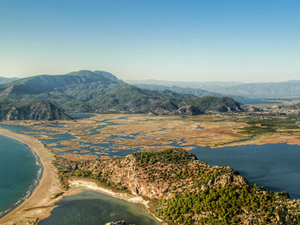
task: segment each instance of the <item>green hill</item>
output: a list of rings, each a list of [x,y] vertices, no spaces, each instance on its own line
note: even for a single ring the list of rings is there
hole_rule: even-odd
[[[8,120],[71,120],[72,118],[66,114],[60,109],[51,103],[47,101],[43,100],[34,100],[24,104],[19,105],[11,101],[5,100],[4,101],[0,101],[0,119],[1,121]]]
[[[189,94],[194,95],[198,97],[212,96],[219,97],[223,97],[224,95],[218,93],[212,92],[207,91],[202,89],[196,88],[183,87],[173,86],[170,87],[161,85],[149,84],[134,84],[134,86],[144,89],[151,90],[157,90],[162,91],[167,90],[183,94]]]
[[[205,112],[210,111],[226,112],[231,111],[244,111],[244,110],[241,104],[229,97],[224,97],[220,98],[216,97],[208,96],[207,97],[192,99],[187,100],[186,102],[189,104],[199,108],[200,110]]]

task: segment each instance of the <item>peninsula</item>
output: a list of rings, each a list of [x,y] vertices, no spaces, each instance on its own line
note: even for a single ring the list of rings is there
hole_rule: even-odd
[[[280,224],[294,224],[299,222],[300,204],[300,200],[290,200],[287,193],[274,193],[256,185],[252,186],[235,170],[227,166],[219,166],[211,167],[205,163],[198,161],[195,156],[181,149],[176,148],[158,152],[149,153],[145,152],[138,152],[124,157],[107,160],[99,160],[83,162],[74,162],[56,157],[55,164],[61,166],[68,168],[60,173],[64,180],[70,180],[72,176],[83,177],[90,177],[105,184],[109,187],[116,190],[127,190],[133,194],[146,197],[152,200],[158,199],[159,203],[155,204],[152,202],[154,209],[152,212],[165,221],[180,224],[222,224],[226,223],[237,224],[249,224],[257,223]]]

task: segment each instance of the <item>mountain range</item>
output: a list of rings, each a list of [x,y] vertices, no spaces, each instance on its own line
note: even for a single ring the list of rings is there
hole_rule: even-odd
[[[185,92],[188,90],[193,89],[193,92],[195,92],[200,89],[200,90],[204,90],[207,92],[204,94],[214,95],[211,93],[218,93],[219,95],[228,96],[256,97],[296,97],[300,96],[300,80],[296,80],[283,82],[255,83],[226,82],[188,82],[172,81],[150,80],[132,80],[127,82],[134,85],[141,87],[153,87],[158,84],[167,88],[173,88],[174,86],[179,87],[184,89],[180,90],[178,87],[177,91],[181,93]],[[213,96],[218,96],[217,94]]]
[[[231,111],[242,111],[246,110],[242,105],[227,97],[220,98],[214,97],[197,98],[195,95],[178,93],[170,90],[145,90],[132,85],[127,84],[110,73],[102,71],[93,71],[84,70],[73,72],[63,75],[41,75],[24,78],[0,85],[0,100],[10,100],[19,103],[25,103],[32,100],[40,99],[49,101],[63,110],[70,112],[87,112],[110,113],[133,113],[176,114],[176,112],[184,112],[184,110],[178,111],[181,107],[193,106],[194,112],[203,113],[210,111],[224,112]]]
[[[183,94],[190,94],[199,97],[211,96],[220,97],[224,97],[224,95],[219,93],[211,92],[202,89],[196,88],[184,87],[172,86],[170,87],[161,85],[147,84],[135,84],[133,85],[142,89],[153,90],[163,91],[166,90],[175,92]]]

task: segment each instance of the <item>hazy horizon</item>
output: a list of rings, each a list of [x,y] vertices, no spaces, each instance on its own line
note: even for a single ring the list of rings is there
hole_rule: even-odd
[[[249,82],[245,82],[229,80],[225,81],[216,80],[206,81],[198,81],[176,80],[156,79],[151,78],[139,79],[123,79],[112,73],[108,71],[98,70],[93,70],[96,71],[101,71],[110,73],[115,76],[119,79],[124,81],[125,82],[132,82],[139,81],[144,82],[154,80],[152,81],[167,82],[175,82],[173,83],[179,82],[183,82],[190,83],[188,82],[205,83],[213,83],[217,82],[222,83],[241,83],[245,84],[258,83],[273,83],[290,82],[297,81],[295,82],[300,82],[300,78],[298,79],[291,80],[273,81],[267,81]],[[20,79],[30,77],[44,75],[56,76],[57,75],[65,75],[69,73],[81,71],[90,71],[94,72],[91,70],[79,70],[77,71],[71,71],[64,74],[44,74],[46,73],[40,74],[32,75],[20,77],[14,76],[16,77],[2,76],[0,74],[0,78],[16,78]]]
[[[228,81],[248,83],[263,82],[280,82],[299,79],[300,71],[300,32],[299,28],[300,18],[300,2],[290,0],[282,2],[267,0],[240,1],[236,0],[218,2],[212,1],[169,1],[115,1],[84,1],[80,0],[74,1],[67,0],[63,1],[27,1],[17,0],[1,2],[0,13],[1,36],[0,45],[1,50],[0,59],[0,77],[25,77],[43,74],[63,74],[84,69],[108,71],[123,80],[152,79],[160,80],[200,82]]]

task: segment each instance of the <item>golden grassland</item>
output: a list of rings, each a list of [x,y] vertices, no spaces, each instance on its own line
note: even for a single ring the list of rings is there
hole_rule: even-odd
[[[36,121],[10,121],[5,123],[13,125],[20,125],[29,127],[31,131],[26,132],[26,134],[33,133],[41,139],[47,139],[51,135],[70,133],[77,139],[66,140],[56,143],[48,144],[47,147],[57,151],[62,157],[77,161],[94,159],[98,157],[104,158],[108,158],[108,152],[114,153],[124,150],[159,151],[173,147],[181,147],[187,150],[191,150],[198,146],[216,148],[227,146],[232,146],[252,144],[259,145],[270,143],[277,143],[300,144],[300,129],[298,121],[293,122],[295,126],[292,129],[282,125],[287,118],[283,116],[271,119],[255,117],[256,123],[249,123],[254,118],[243,116],[238,118],[225,115],[174,116],[158,116],[134,115],[100,114],[93,117],[81,120],[67,121],[44,121],[40,122]],[[276,120],[281,122],[279,126],[267,127],[270,125],[262,124],[269,120]],[[291,125],[291,119],[289,121],[289,125]],[[264,129],[269,129],[267,133]],[[57,143],[61,146],[59,149]]]

